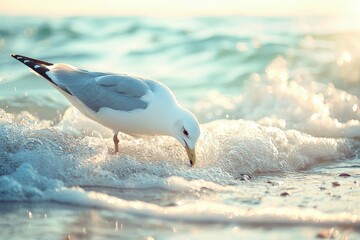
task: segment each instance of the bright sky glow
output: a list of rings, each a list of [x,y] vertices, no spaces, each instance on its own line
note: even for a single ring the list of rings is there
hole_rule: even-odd
[[[31,15],[54,16],[85,15],[122,15],[165,16],[194,16],[198,15],[207,16],[240,15],[271,16],[303,16],[312,15],[341,16],[348,15],[357,16],[360,11],[360,1],[354,0],[252,0],[248,1],[238,0],[184,0],[180,1],[176,0],[81,0],[46,0],[0,0],[0,15]]]

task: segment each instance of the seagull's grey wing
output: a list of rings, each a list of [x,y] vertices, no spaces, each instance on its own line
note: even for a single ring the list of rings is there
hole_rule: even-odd
[[[150,88],[144,80],[142,79],[125,75],[97,72],[92,72],[75,68],[62,64],[58,64],[50,70],[49,76],[60,86],[68,91],[84,104],[95,112],[99,111],[103,107],[111,108],[115,110],[126,111],[131,111],[139,109],[146,109],[148,102],[142,98],[145,95],[150,91]]]

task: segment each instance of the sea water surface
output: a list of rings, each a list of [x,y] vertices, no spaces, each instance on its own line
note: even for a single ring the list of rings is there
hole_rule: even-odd
[[[11,17],[1,16],[0,23],[0,239],[220,239],[312,239],[317,238],[360,239],[360,25],[352,20],[322,17],[291,18],[237,17],[148,18],[142,17],[71,17],[63,18]],[[11,52],[51,62],[62,62],[86,69],[113,72],[129,72],[161,81],[172,89],[180,102],[194,112],[200,121],[202,134],[197,145],[198,160],[194,167],[190,167],[184,149],[173,139],[166,136],[135,138],[120,133],[120,154],[113,154],[112,132],[85,117],[69,104],[66,99],[44,80],[30,72],[26,67],[10,57]]]

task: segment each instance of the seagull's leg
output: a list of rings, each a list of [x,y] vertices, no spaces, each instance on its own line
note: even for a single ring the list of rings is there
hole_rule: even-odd
[[[113,139],[115,147],[115,153],[119,152],[118,151],[118,146],[119,140],[117,136],[119,132],[116,132],[113,137]]]

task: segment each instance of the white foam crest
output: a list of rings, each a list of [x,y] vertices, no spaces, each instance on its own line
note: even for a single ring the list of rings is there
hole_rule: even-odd
[[[246,83],[241,94],[234,97],[226,97],[217,92],[210,92],[207,98],[199,102],[195,108],[201,118],[207,121],[217,119],[226,118],[237,119],[241,118],[256,121],[260,124],[266,126],[274,126],[286,129],[294,129],[320,137],[335,137],[360,138],[360,102],[359,98],[344,91],[336,88],[331,83],[325,84],[313,81],[310,76],[303,74],[299,74],[291,80],[286,66],[286,62],[282,57],[278,57],[269,65],[266,71],[266,76],[262,77],[258,74],[254,74],[253,78]]]
[[[14,172],[16,168],[25,163],[29,163],[44,176],[61,180],[67,185],[107,186],[144,188],[151,187],[168,187],[165,178],[172,175],[178,175],[191,178],[206,178],[215,181],[226,181],[227,173],[212,169],[208,170],[200,167],[210,163],[214,158],[217,147],[210,151],[199,150],[199,155],[209,161],[200,162],[199,167],[194,169],[190,167],[183,147],[174,139],[167,137],[160,137],[141,139],[137,139],[121,134],[121,155],[113,155],[113,147],[112,138],[104,138],[99,134],[90,132],[92,122],[82,115],[75,114],[77,118],[74,126],[70,120],[66,129],[61,126],[66,124],[61,122],[58,127],[44,127],[42,122],[37,123],[26,121],[21,124],[14,122],[2,121],[0,125],[0,154],[2,161],[0,168],[1,175],[8,175]],[[69,129],[76,129],[75,126],[81,126],[89,132],[79,132],[69,131]],[[210,146],[213,141],[207,141],[203,146]],[[10,116],[12,120],[16,116]],[[68,117],[63,117],[67,121]]]
[[[227,172],[236,177],[239,173],[276,172],[289,171],[303,169],[326,162],[330,163],[341,159],[345,159],[357,153],[356,150],[359,146],[359,141],[342,139],[326,138],[318,138],[293,130],[285,130],[274,127],[265,127],[251,121],[239,120],[219,120],[206,125],[207,129],[212,132],[214,138],[219,139],[219,157],[218,162]]]
[[[196,180],[223,185],[235,183],[246,174],[293,171],[319,165],[325,162],[330,163],[356,156],[360,141],[348,139],[318,138],[293,130],[285,130],[274,127],[265,127],[253,121],[237,120],[221,120],[202,125],[202,133],[197,146],[198,161],[195,167],[190,167],[189,161],[183,148],[174,138],[162,136],[143,138],[133,138],[120,133],[120,154],[113,154],[113,146],[112,137],[106,133],[107,129],[99,125],[96,129],[91,120],[73,110],[68,110],[63,119],[58,126],[50,127],[41,121],[37,122],[30,121],[10,122],[3,120],[0,125],[0,156],[2,160],[0,171],[2,176],[12,174],[18,167],[25,163],[30,164],[43,176],[60,180],[67,186],[79,185],[92,186],[110,186],[130,188],[147,188],[156,187],[168,189],[186,187],[186,184],[176,183],[167,179],[172,176],[176,176],[187,181]],[[75,132],[68,129],[75,129],[79,126],[86,130],[82,132]],[[188,189],[196,188],[196,182],[190,182]],[[74,123],[68,119],[77,118]],[[12,120],[18,116],[10,116]]]

